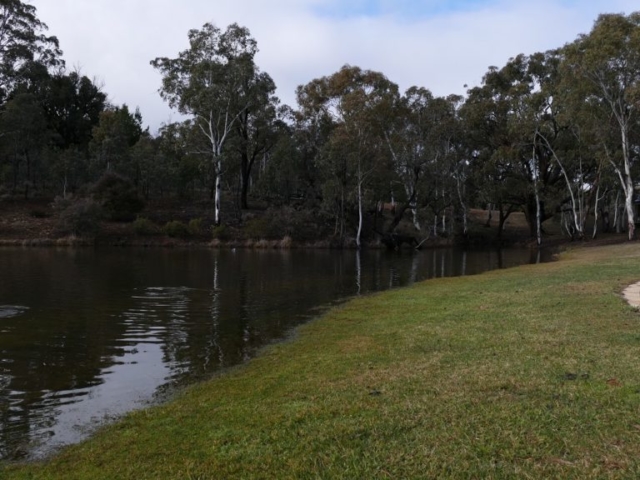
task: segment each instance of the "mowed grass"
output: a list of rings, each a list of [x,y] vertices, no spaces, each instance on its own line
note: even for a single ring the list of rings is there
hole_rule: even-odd
[[[311,479],[526,478],[539,479],[640,478],[640,314],[625,303],[620,294],[625,286],[640,279],[640,245],[635,244],[581,249],[562,255],[560,262],[492,272],[478,276],[436,280],[351,301],[299,329],[294,340],[269,347],[255,360],[208,382],[190,388],[169,404],[133,413],[82,444],[68,448],[48,462],[24,465],[5,465],[0,475],[2,479],[148,479],[307,478]]]

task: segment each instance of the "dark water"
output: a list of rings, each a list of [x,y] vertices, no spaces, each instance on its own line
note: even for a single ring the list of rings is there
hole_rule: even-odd
[[[416,253],[305,251],[235,251],[135,249],[24,249],[4,248],[0,250],[0,459],[38,458],[63,445],[79,441],[103,422],[162,397],[165,391],[205,378],[218,370],[247,360],[264,344],[284,336],[289,330],[333,303],[350,296],[404,285],[427,278],[469,274],[548,259],[526,250],[481,251],[469,252],[447,249]]]

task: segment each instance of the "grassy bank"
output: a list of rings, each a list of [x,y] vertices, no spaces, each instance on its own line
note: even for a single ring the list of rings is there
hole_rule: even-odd
[[[259,358],[216,379],[191,388],[170,404],[132,414],[80,446],[73,446],[47,463],[0,467],[0,478],[120,479],[303,478],[640,478],[640,316],[619,297],[624,286],[640,279],[640,245],[628,245],[588,248],[563,255],[561,262],[493,272],[479,276],[429,281],[412,287],[357,299],[300,328],[294,340],[269,347]]]

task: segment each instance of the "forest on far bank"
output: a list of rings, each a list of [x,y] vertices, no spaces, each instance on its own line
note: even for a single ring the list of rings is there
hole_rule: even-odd
[[[383,73],[349,65],[298,87],[296,106],[283,105],[276,96],[275,81],[254,62],[259,47],[247,28],[236,24],[222,28],[209,23],[188,32],[189,49],[149,60],[161,78],[160,95],[187,120],[163,125],[155,135],[143,127],[143,112],[126,105],[111,105],[103,87],[81,72],[67,69],[57,37],[48,35],[33,6],[19,0],[0,0],[0,210],[3,216],[26,201],[39,201],[51,206],[58,235],[95,236],[102,222],[133,222],[136,233],[151,235],[163,231],[173,236],[191,233],[223,239],[240,231],[252,238],[330,239],[336,245],[352,244],[359,247],[375,238],[388,242],[473,236],[472,213],[479,209],[494,211],[495,237],[500,238],[512,215],[525,216],[528,235],[540,243],[545,233],[542,223],[551,219],[570,238],[594,237],[600,232],[624,232],[634,240],[638,213],[636,188],[640,145],[640,13],[599,15],[591,31],[552,51],[519,54],[500,66],[489,66],[480,86],[471,86],[465,95],[434,96],[427,87],[413,86],[404,92]],[[167,204],[194,214],[182,221],[158,214]],[[51,215],[36,210],[33,217]]]

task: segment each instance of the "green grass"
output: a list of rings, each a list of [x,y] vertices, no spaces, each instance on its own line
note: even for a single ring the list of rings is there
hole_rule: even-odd
[[[526,478],[537,479],[640,478],[640,316],[619,295],[625,286],[640,279],[640,245],[587,248],[565,254],[559,262],[493,272],[477,276],[429,281],[407,288],[353,300],[300,329],[294,340],[269,347],[251,363],[191,388],[170,404],[133,413],[81,445],[70,447],[46,463],[0,466],[1,479],[95,479],[356,478]]]

